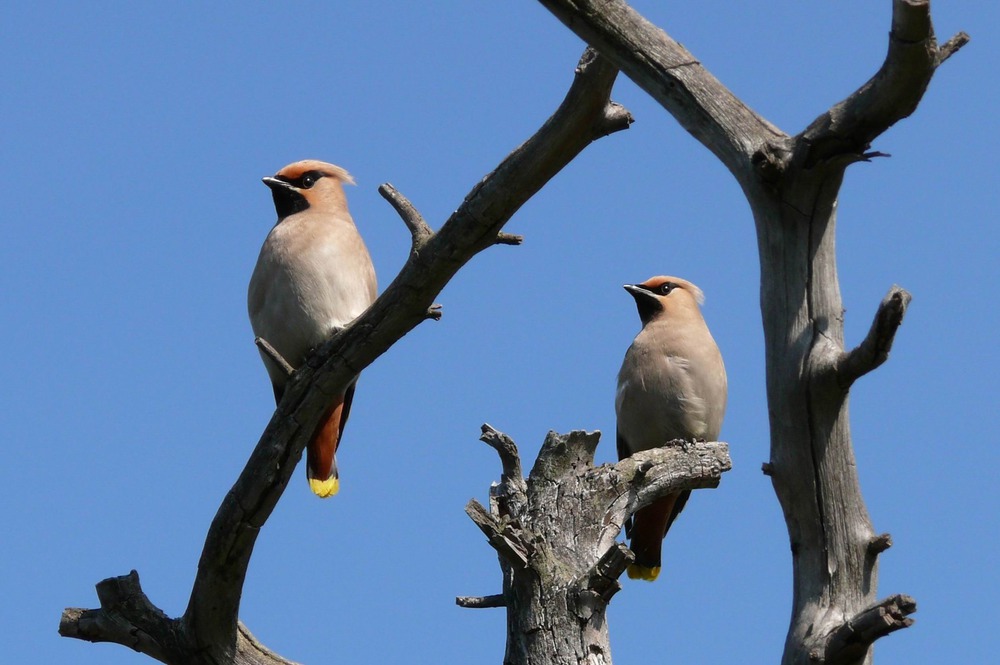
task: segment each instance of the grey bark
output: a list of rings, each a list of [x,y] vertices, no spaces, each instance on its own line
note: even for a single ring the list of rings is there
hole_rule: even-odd
[[[561,169],[594,140],[628,127],[632,116],[608,98],[618,71],[589,48],[577,67],[575,80],[560,107],[529,140],[516,149],[492,172],[475,185],[460,206],[437,233],[431,230],[414,206],[388,184],[379,190],[400,215],[412,234],[411,254],[396,279],[362,316],[322,345],[294,374],[281,401],[245,467],[221,505],[209,529],[187,609],[181,618],[169,618],[143,594],[137,573],[104,580],[97,585],[100,609],[67,608],[60,619],[60,635],[86,640],[120,643],[163,662],[178,665],[221,664],[276,665],[288,662],[262,647],[237,620],[243,583],[256,538],[284,490],[310,436],[327,406],[327,395],[342,393],[349,381],[422,321],[441,316],[434,300],[451,278],[477,253],[496,244],[517,244],[518,238],[500,231],[513,214]],[[257,342],[266,353],[269,345]]]
[[[503,467],[502,480],[491,489],[489,510],[472,499],[465,510],[498,553],[503,576],[503,593],[479,600],[460,598],[456,602],[466,607],[507,607],[507,641],[504,665],[548,664],[553,663],[600,665],[611,663],[606,608],[613,595],[621,588],[618,578],[633,558],[629,549],[615,540],[628,516],[662,496],[680,491],[718,486],[721,474],[731,468],[727,445],[719,442],[665,442],[665,447],[642,452],[612,465],[594,466],[594,453],[600,437],[600,432],[549,433],[527,478],[523,478],[516,446],[508,437],[484,424],[482,440],[498,450]]]
[[[859,487],[848,420],[848,391],[853,381],[885,361],[911,296],[894,286],[880,307],[868,336],[857,349],[846,350],[834,244],[837,200],[844,172],[850,164],[872,158],[870,142],[915,109],[937,67],[969,39],[963,32],[939,47],[933,34],[928,0],[894,0],[887,56],[880,70],[853,94],[824,113],[797,135],[786,134],[748,108],[718,81],[687,50],[620,0],[540,0],[553,14],[643,88],[725,164],[739,182],[751,206],[758,238],[761,276],[761,306],[766,346],[767,390],[771,430],[771,459],[765,466],[783,510],[793,554],[792,616],[782,661],[786,665],[871,662],[871,643],[889,632],[909,625],[915,602],[904,595],[877,602],[878,554],[889,546],[889,537],[876,535]]]
[[[784,665],[868,663],[874,640],[909,623],[916,602],[902,594],[877,601],[877,558],[892,542],[887,534],[875,535],[858,485],[847,415],[847,394],[853,382],[886,360],[910,296],[894,286],[880,307],[867,338],[854,350],[846,350],[834,247],[837,196],[846,167],[871,158],[870,141],[916,108],[937,66],[969,39],[963,33],[937,46],[926,0],[895,0],[886,62],[873,78],[798,134],[788,135],[746,107],[679,44],[619,0],[539,0],[600,54],[587,50],[566,100],[538,132],[477,185],[439,231],[434,233],[411,204],[388,184],[379,189],[405,222],[412,235],[412,253],[397,278],[365,314],[322,346],[295,375],[246,467],[223,502],[209,530],[187,610],[181,618],[168,618],[143,594],[136,572],[98,583],[99,609],[66,609],[59,633],[84,640],[118,642],[166,663],[276,665],[288,662],[260,645],[237,619],[240,595],[256,536],[275,507],[327,400],[422,320],[441,316],[433,299],[465,263],[489,245],[518,243],[519,238],[500,232],[515,211],[594,139],[629,126],[629,113],[608,100],[618,68],[638,83],[729,168],[750,202],[758,236],[772,455],[765,467],[784,511],[793,553],[792,617],[783,655]],[[523,478],[514,443],[499,433],[486,433],[486,440],[500,452],[504,472],[487,508],[471,502],[467,511],[499,554],[505,578],[501,595],[457,599],[464,607],[506,607],[508,615],[507,663],[610,663],[605,610],[630,553],[614,541],[627,515],[661,495],[678,490],[713,486],[729,464],[725,443],[698,443],[647,451],[610,467],[592,467],[597,434],[550,435],[527,479]]]

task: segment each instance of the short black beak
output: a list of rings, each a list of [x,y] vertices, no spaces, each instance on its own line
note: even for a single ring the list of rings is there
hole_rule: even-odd
[[[635,300],[638,312],[643,325],[647,323],[662,310],[662,304],[658,296],[641,285],[633,284],[627,284],[623,286]]]
[[[634,284],[626,284],[622,287],[634,297],[637,298],[641,296],[656,298],[655,294],[654,294],[642,285]]]
[[[262,177],[262,182],[274,192],[281,192],[294,191],[294,188],[288,183],[272,176]]]

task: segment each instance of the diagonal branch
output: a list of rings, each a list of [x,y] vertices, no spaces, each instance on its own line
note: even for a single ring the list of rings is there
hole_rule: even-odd
[[[434,233],[414,205],[390,183],[385,183],[378,187],[378,191],[390,204],[401,218],[411,233],[414,252],[418,252]]]
[[[490,543],[503,558],[506,563],[515,569],[524,569],[528,563],[530,552],[528,542],[530,538],[523,537],[522,533],[510,523],[499,519],[473,498],[466,505],[466,513],[485,535]]]
[[[284,371],[286,375],[291,376],[295,370],[279,352],[263,337],[256,337],[254,341],[258,348],[280,367]]]
[[[577,67],[575,79],[561,105],[542,127],[473,188],[459,207],[437,233],[426,237],[422,252],[412,252],[396,279],[362,316],[322,345],[291,378],[282,400],[235,484],[225,497],[209,529],[187,609],[180,623],[185,657],[166,662],[205,663],[232,659],[234,649],[242,657],[249,641],[239,638],[237,615],[243,584],[256,538],[282,494],[311,434],[328,405],[329,395],[339,392],[361,371],[428,316],[435,298],[450,280],[475,254],[493,245],[505,223],[536,192],[595,139],[628,127],[632,117],[620,106],[608,100],[618,70],[588,49]],[[68,636],[81,636],[73,628],[87,612],[68,610],[63,617]],[[401,196],[389,198],[419,231],[413,235],[425,236]],[[174,625],[164,617],[158,624],[163,635]],[[103,635],[92,635],[86,639],[100,639]]]
[[[746,178],[752,154],[768,153],[767,144],[784,142],[787,136],[747,106],[717,79],[684,47],[621,0],[540,0],[541,4],[579,37],[595,48],[674,116],[682,127],[713,152],[742,183]]]
[[[887,54],[879,71],[855,92],[820,116],[798,137],[795,159],[801,159],[805,167],[809,168],[822,161],[845,156],[850,161],[861,161],[873,140],[898,121],[912,114],[922,97],[937,67],[969,40],[963,32],[938,49],[931,21],[929,0],[894,0],[892,21]]]
[[[936,65],[939,65],[956,53],[963,47],[968,44],[971,39],[969,35],[962,30],[939,47],[936,59]]]

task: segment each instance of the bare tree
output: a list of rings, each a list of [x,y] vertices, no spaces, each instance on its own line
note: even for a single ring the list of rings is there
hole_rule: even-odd
[[[872,140],[915,110],[938,66],[969,40],[963,32],[939,47],[931,24],[929,0],[894,0],[887,55],[881,69],[857,91],[822,114],[797,135],[788,135],[749,109],[705,69],[691,53],[620,0],[540,0],[554,15],[611,61],[674,116],[682,126],[716,155],[736,178],[750,204],[756,225],[761,272],[761,305],[765,336],[768,398],[771,432],[771,461],[764,465],[783,509],[793,556],[794,589],[792,617],[782,660],[784,664],[869,662],[871,644],[879,637],[910,624],[916,602],[904,595],[877,601],[877,556],[891,544],[888,535],[875,533],[859,488],[848,422],[848,392],[853,382],[885,361],[911,295],[894,285],[879,307],[868,335],[855,349],[846,350],[834,244],[837,200],[846,167],[880,155],[869,151]]]
[[[366,313],[326,343],[297,371],[246,466],[216,514],[205,543],[187,610],[180,618],[169,618],[144,595],[135,572],[98,583],[99,609],[66,609],[59,626],[62,636],[123,644],[166,663],[289,663],[259,644],[238,620],[240,595],[256,537],[279,499],[330,394],[334,394],[421,321],[441,315],[432,303],[443,287],[475,254],[495,244],[518,244],[519,238],[500,231],[516,210],[592,141],[629,126],[631,115],[608,98],[619,68],[651,95],[731,170],[750,202],[758,234],[771,432],[771,460],[765,465],[785,514],[793,553],[794,596],[783,664],[871,662],[870,646],[878,637],[908,625],[916,603],[905,595],[877,600],[877,556],[891,541],[873,530],[857,481],[847,415],[847,396],[853,382],[885,361],[910,296],[894,286],[877,311],[869,335],[854,349],[846,350],[834,247],[836,201],[846,167],[879,155],[869,151],[871,140],[915,109],[937,67],[969,39],[962,33],[939,47],[934,38],[927,0],[895,0],[886,62],[870,81],[792,137],[747,108],[675,41],[619,0],[540,0],[544,5],[592,47],[585,52],[565,101],[540,130],[479,183],[439,231],[433,232],[414,207],[389,184],[379,188],[412,232],[412,251],[400,274]],[[513,441],[485,425],[483,439],[498,451],[504,471],[488,509],[472,501],[466,509],[499,554],[504,582],[501,595],[457,600],[466,607],[506,607],[508,615],[507,663],[611,663],[604,612],[631,554],[615,540],[627,515],[668,492],[714,486],[730,464],[726,444],[674,442],[609,466],[592,466],[599,433],[550,434],[526,480]]]

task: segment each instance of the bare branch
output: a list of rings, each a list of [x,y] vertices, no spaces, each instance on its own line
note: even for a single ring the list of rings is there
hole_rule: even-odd
[[[963,31],[960,31],[937,49],[936,66],[938,66],[950,57],[956,53],[970,41],[971,37]]]
[[[614,465],[613,469],[619,476],[621,481],[631,486],[632,491],[626,511],[630,514],[664,496],[683,490],[718,487],[723,472],[732,469],[727,444],[720,442],[679,442],[670,442],[662,447],[636,453]]]
[[[842,353],[835,363],[834,368],[839,384],[844,388],[849,387],[856,379],[877,368],[887,360],[896,332],[901,324],[909,303],[912,298],[908,292],[894,285],[881,302],[867,336],[860,345],[849,352]]]
[[[414,252],[419,250],[434,233],[412,203],[390,183],[385,183],[379,186],[378,191],[392,206],[399,215],[411,233]]]
[[[892,632],[912,625],[914,621],[907,616],[917,611],[915,599],[905,595],[894,595],[861,612],[840,626],[828,639],[824,661],[826,665],[844,665],[857,662],[864,657],[869,647],[878,639]]]
[[[873,140],[896,122],[912,114],[923,95],[937,66],[963,44],[960,38],[945,45],[952,50],[944,53],[936,47],[928,0],[894,0],[892,22],[887,55],[879,71],[854,93],[815,120],[797,139],[795,160],[800,159],[807,169],[822,161],[837,158],[855,161],[865,153]]]
[[[176,621],[169,618],[158,608],[151,603],[141,588],[138,573],[133,570],[127,575],[105,579],[96,585],[101,609],[87,610],[79,608],[67,608],[60,619],[59,635],[94,642],[112,642],[125,646],[162,662],[171,662],[170,657],[178,652],[179,641],[181,633]]]
[[[267,340],[262,337],[255,337],[254,343],[289,376],[293,374],[295,370]]]
[[[205,662],[228,659],[239,642],[237,617],[244,580],[257,535],[280,498],[310,436],[329,405],[329,395],[342,393],[356,375],[422,321],[435,317],[434,300],[453,276],[477,253],[494,244],[505,223],[537,191],[596,138],[629,126],[621,110],[608,100],[617,72],[606,60],[588,53],[578,67],[574,80],[561,106],[530,139],[516,149],[491,173],[480,181],[439,231],[427,236],[416,212],[399,193],[387,186],[383,194],[397,209],[418,240],[426,239],[420,251],[411,253],[398,276],[368,310],[314,352],[286,388],[280,411],[276,411],[239,477],[223,501],[209,529],[187,609],[181,621],[188,659],[175,662]]]
[[[890,533],[884,533],[872,538],[869,542],[867,548],[868,555],[876,556],[892,547],[893,542]]]
[[[525,238],[521,235],[503,233],[499,233],[495,240],[495,244],[504,245],[521,245]]]
[[[508,524],[502,523],[477,501],[471,498],[466,507],[466,513],[485,535],[491,544],[509,565],[516,569],[522,569],[526,567],[528,562],[529,550],[525,540]]]
[[[595,48],[672,114],[685,129],[708,148],[742,181],[747,174],[751,155],[762,150],[766,144],[784,142],[788,137],[748,107],[702,66],[694,56],[662,30],[648,21],[622,0],[539,0],[542,4],[579,37]]]
[[[470,597],[462,596],[456,597],[456,604],[460,607],[472,609],[501,608],[506,606],[505,597],[501,594],[478,597]]]
[[[522,476],[521,462],[516,444],[510,437],[494,428],[485,422],[481,428],[482,433],[480,439],[496,450],[501,460],[504,477],[520,479]]]

